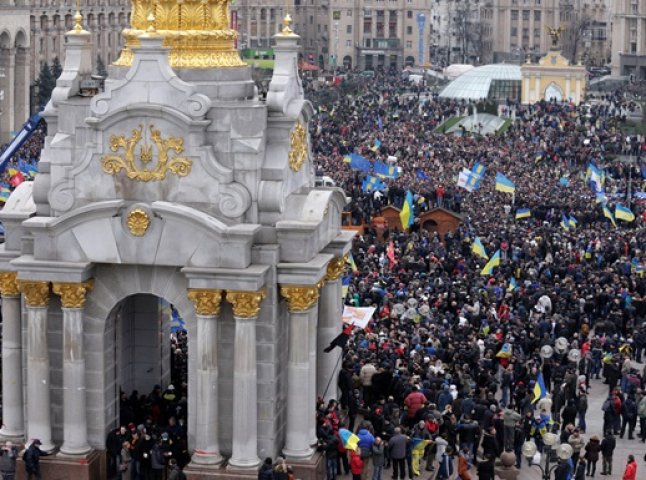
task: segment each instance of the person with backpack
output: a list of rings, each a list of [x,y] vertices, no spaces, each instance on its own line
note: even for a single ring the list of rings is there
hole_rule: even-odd
[[[628,426],[628,439],[633,441],[633,434],[636,424],[637,417],[638,411],[638,407],[633,394],[629,394],[624,403],[623,401],[621,414],[622,420],[621,427],[620,438],[623,438],[626,430],[626,426]]]
[[[26,476],[27,480],[40,480],[42,479],[40,471],[40,457],[48,455],[39,448],[42,444],[39,439],[34,439],[31,444],[26,450],[23,455],[23,459],[25,466]]]

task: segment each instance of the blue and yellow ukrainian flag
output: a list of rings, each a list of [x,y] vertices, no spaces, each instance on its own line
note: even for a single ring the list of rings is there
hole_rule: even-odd
[[[612,213],[608,207],[606,206],[608,205],[603,205],[603,211],[604,217],[608,218],[615,227],[616,227],[616,224],[615,219]]]
[[[385,190],[386,186],[379,178],[368,175],[364,179],[362,185],[362,189],[364,193],[368,193],[374,191],[378,191]]]
[[[562,214],[562,218],[560,224],[563,229],[567,231],[568,231],[570,227],[569,220],[566,216]]]
[[[516,211],[516,215],[515,218],[518,219],[526,218],[531,217],[531,213],[530,209],[526,208],[522,208],[524,209],[519,209]]]
[[[514,193],[516,188],[514,183],[509,179],[499,172],[497,172],[496,177],[495,190],[504,192],[509,193]]]
[[[547,395],[547,391],[542,373],[539,371],[533,391],[534,395],[534,399],[533,399],[532,403],[536,403],[539,400],[543,398]]]
[[[578,222],[576,218],[572,215],[570,215],[568,221],[569,226],[574,229],[577,226]]]
[[[620,204],[615,204],[615,218],[621,220],[628,222],[631,222],[635,220],[635,216],[632,211],[628,208]]]
[[[381,147],[382,143],[380,140],[376,139],[375,140],[373,145],[371,148],[372,151],[375,152]]]
[[[406,230],[410,228],[414,221],[413,197],[410,191],[407,191],[404,204],[403,205],[399,215],[402,226],[402,228]]]
[[[378,176],[382,178],[386,177],[396,179],[399,175],[399,169],[395,166],[391,166],[379,161],[375,162],[373,167],[374,173]]]
[[[350,276],[348,275],[342,279],[342,298],[345,298],[347,295],[349,290],[350,280]]]
[[[489,258],[483,245],[479,237],[476,237],[472,245],[472,252],[476,255],[482,258],[488,259]]]
[[[358,268],[351,252],[349,252],[347,258],[347,263],[350,265],[352,272],[358,272]]]
[[[481,275],[484,276],[491,275],[493,271],[494,268],[500,265],[500,250],[497,250],[484,267],[481,272]]]
[[[473,167],[472,169],[472,173],[480,177],[483,177],[486,171],[486,167],[479,162],[476,162]]]
[[[511,277],[509,283],[508,287],[508,291],[512,292],[516,289],[518,288],[517,282],[515,278],[516,277]]]

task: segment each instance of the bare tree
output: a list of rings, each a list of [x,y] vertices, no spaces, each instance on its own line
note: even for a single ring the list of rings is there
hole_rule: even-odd
[[[483,42],[484,26],[481,22],[479,16],[479,2],[467,0],[463,0],[457,3],[451,10],[450,15],[449,34],[454,38],[456,42],[455,46],[459,47],[462,58],[460,60],[464,63],[469,63],[473,61],[480,61],[483,55]]]
[[[565,27],[565,31],[562,42],[562,51],[564,56],[570,60],[572,64],[577,64],[579,57],[583,52],[583,47],[585,36],[589,34],[593,21],[592,17],[586,8],[576,8],[571,1],[569,4],[564,5],[561,14],[561,18],[562,22]]]

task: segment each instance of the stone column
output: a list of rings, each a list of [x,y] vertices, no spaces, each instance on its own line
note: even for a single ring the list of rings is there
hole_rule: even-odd
[[[227,290],[226,297],[227,301],[232,304],[235,323],[233,388],[233,404],[232,455],[229,461],[229,465],[235,468],[251,468],[256,469],[260,463],[257,453],[257,373],[256,350],[256,322],[260,308],[260,304],[266,292],[251,292]]]
[[[307,402],[313,406],[317,405],[317,340],[318,318],[318,301],[309,311],[308,332],[309,362],[309,381]],[[316,421],[314,416],[312,420],[308,425],[309,431],[309,445],[315,445],[318,441],[316,431]],[[325,283],[322,279],[316,287],[319,293]]]
[[[1,272],[0,277],[0,290],[2,297],[2,395],[3,423],[0,434],[4,438],[19,441],[24,437],[23,392],[22,340],[21,329],[21,308],[20,293],[16,279],[17,272]]]
[[[84,455],[90,452],[91,448],[88,442],[87,423],[85,369],[83,312],[86,300],[86,294],[92,289],[93,283],[89,281],[80,283],[53,283],[53,292],[61,297],[63,320],[63,419],[64,433],[63,444],[59,450],[66,455]]]
[[[341,331],[342,324],[341,320],[342,312],[342,291],[341,278],[345,269],[345,258],[335,258],[328,263],[325,286],[321,289],[318,312],[317,357],[317,395],[323,396],[326,402],[333,398],[338,400],[337,393],[337,379],[342,351],[338,346],[328,353],[322,352]]]
[[[309,330],[310,314],[317,303],[319,295],[318,288],[314,286],[281,286],[281,295],[287,299],[289,311],[288,372],[288,379],[286,443],[283,453],[290,459],[301,459],[308,458],[314,453],[314,449],[310,446],[310,423],[315,422],[315,405],[309,394],[309,369],[310,351]]]
[[[19,286],[25,297],[27,316],[27,334],[28,338],[27,367],[27,396],[27,434],[30,439],[39,438],[42,444],[41,449],[50,453],[56,448],[52,441],[50,386],[50,368],[48,338],[48,322],[49,282],[39,281],[22,281]]]
[[[196,362],[197,376],[197,404],[200,409],[196,412],[191,412],[191,415],[200,415],[197,419],[195,436],[196,446],[192,458],[193,463],[204,465],[217,465],[223,461],[219,451],[218,433],[218,372],[217,349],[217,322],[220,312],[222,296],[222,291],[217,289],[189,289],[188,297],[193,303],[195,308],[197,321],[197,336],[196,340],[197,348]]]

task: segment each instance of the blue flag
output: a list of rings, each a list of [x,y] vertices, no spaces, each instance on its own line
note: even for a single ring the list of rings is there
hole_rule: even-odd
[[[570,181],[568,177],[562,176],[559,180],[560,185],[564,187],[568,187],[570,183]]]
[[[362,156],[358,154],[353,153],[349,155],[350,159],[350,167],[353,169],[365,172],[371,171],[371,165],[369,160]]]
[[[378,190],[380,191],[385,189],[386,186],[379,178],[369,175],[364,178],[362,185],[362,190],[366,193]]]
[[[385,163],[380,161],[376,161],[373,168],[374,172],[377,176],[395,179],[399,177],[399,169],[395,166],[391,166]]]
[[[416,172],[416,177],[420,180],[424,180],[422,181],[429,180],[430,180],[430,176],[425,173],[422,169],[417,169]]]

